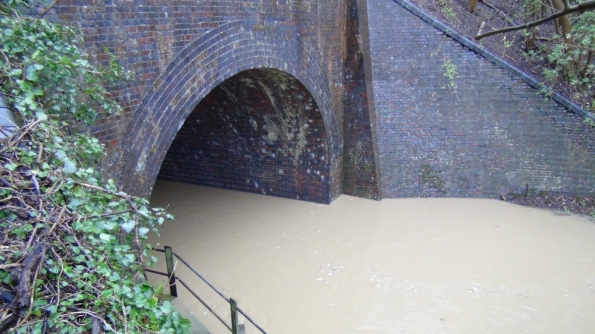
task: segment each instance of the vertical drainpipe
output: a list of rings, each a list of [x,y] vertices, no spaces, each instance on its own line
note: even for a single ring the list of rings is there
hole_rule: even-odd
[[[18,128],[16,120],[5,99],[1,93],[0,96],[0,139],[9,138]]]

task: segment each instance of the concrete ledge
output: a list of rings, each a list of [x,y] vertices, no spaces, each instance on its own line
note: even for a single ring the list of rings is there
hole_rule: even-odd
[[[419,7],[406,0],[392,0],[396,3],[400,5],[416,16],[460,43],[474,52],[484,57],[500,67],[509,71],[535,89],[540,89],[540,82],[501,58],[482,47],[478,44],[461,35],[448,26],[422,11]],[[550,98],[574,113],[585,119],[590,119],[595,121],[595,116],[591,113],[584,110],[576,104],[553,90]]]

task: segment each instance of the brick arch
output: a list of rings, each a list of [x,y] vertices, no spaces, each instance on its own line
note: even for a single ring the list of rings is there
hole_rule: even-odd
[[[274,30],[252,29],[252,25],[237,21],[225,24],[206,33],[190,44],[177,55],[147,92],[142,102],[134,114],[118,146],[105,161],[102,167],[108,177],[112,177],[125,192],[141,196],[149,196],[166,154],[176,134],[188,116],[203,98],[218,85],[234,75],[243,71],[256,68],[272,68],[285,72],[298,80],[312,96],[321,113],[327,138],[330,170],[329,181],[331,186],[341,182],[332,178],[340,174],[340,156],[332,152],[340,152],[341,143],[338,111],[333,109],[331,90],[320,60],[320,53],[304,46],[298,35],[283,27]],[[335,198],[340,190],[334,185],[331,197]]]
[[[285,72],[270,68],[258,68],[240,72],[220,84],[207,94],[190,114],[176,135],[161,166],[158,178],[180,182],[249,192],[328,204],[330,200],[329,160],[328,143],[321,114],[312,96],[299,81]]]

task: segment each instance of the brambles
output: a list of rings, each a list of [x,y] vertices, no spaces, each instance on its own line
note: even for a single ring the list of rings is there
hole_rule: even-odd
[[[0,276],[0,332],[30,333],[55,332],[177,332],[187,332],[189,322],[178,314],[169,303],[160,301],[158,293],[144,280],[143,264],[156,261],[148,252],[147,233],[171,217],[161,209],[149,208],[146,200],[120,193],[112,181],[104,182],[94,167],[103,154],[103,148],[96,139],[82,133],[68,135],[69,127],[78,122],[93,123],[98,114],[119,112],[119,106],[107,98],[105,85],[121,80],[126,73],[116,62],[104,69],[97,69],[88,62],[86,55],[72,43],[80,39],[79,34],[72,29],[42,20],[21,17],[5,4],[0,6],[0,55],[5,61],[0,64],[0,90],[23,124],[11,137],[0,139]]]

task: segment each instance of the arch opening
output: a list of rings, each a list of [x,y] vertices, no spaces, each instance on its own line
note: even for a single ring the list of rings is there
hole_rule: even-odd
[[[217,86],[205,96],[189,115],[175,137],[165,157],[157,178],[174,181],[323,203],[330,203],[330,169],[328,143],[322,115],[312,95],[299,80],[282,71],[270,68],[259,68],[242,71]]]

